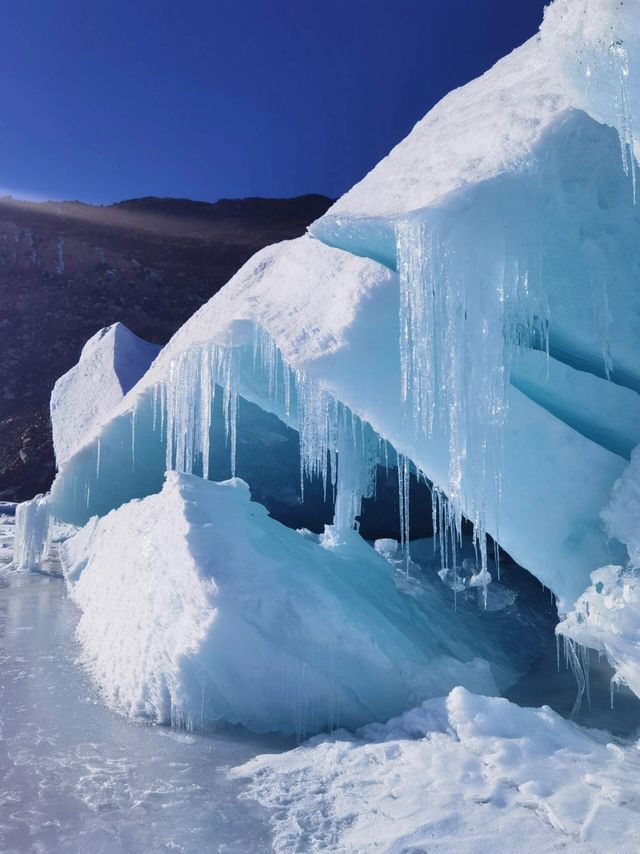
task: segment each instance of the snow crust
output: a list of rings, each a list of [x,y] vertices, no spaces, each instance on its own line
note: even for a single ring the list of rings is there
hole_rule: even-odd
[[[578,109],[620,131],[623,145],[633,145],[636,157],[640,155],[640,102],[637,83],[640,6],[637,0],[557,0],[547,8],[541,31],[479,78],[445,96],[365,178],[342,196],[319,222],[330,221],[334,217],[393,217],[439,203],[445,196],[525,165],[545,133],[569,110]]]
[[[546,706],[538,709],[520,708],[503,699],[475,696],[459,686],[446,697],[434,699],[386,724],[369,725],[353,735],[342,731],[329,738],[319,737],[281,756],[261,756],[234,770],[233,775],[249,779],[249,794],[270,810],[277,852],[311,852],[328,850],[358,854],[427,850],[431,852],[532,852],[564,850],[586,854],[598,854],[612,849],[629,854],[636,851],[640,824],[640,756],[637,743],[614,743],[605,732],[583,729],[561,718]]]
[[[493,667],[473,654],[473,626],[452,636],[438,614],[439,602],[430,612],[396,589],[391,566],[354,532],[337,537],[333,531],[316,543],[270,519],[262,506],[250,501],[248,487],[239,478],[218,484],[171,472],[161,493],[130,503],[100,519],[94,518],[63,546],[62,560],[70,594],[83,613],[77,631],[86,664],[110,705],[124,712],[198,729],[217,721],[240,723],[253,730],[303,734],[341,725],[353,728],[366,721],[389,716],[458,684],[493,693],[518,679],[518,667],[503,656]]]
[[[77,364],[57,380],[52,393],[50,407],[54,446],[58,468],[62,465],[81,444],[87,433],[109,413],[145,373],[161,348],[137,337],[123,323],[116,323],[98,331],[84,346]]]

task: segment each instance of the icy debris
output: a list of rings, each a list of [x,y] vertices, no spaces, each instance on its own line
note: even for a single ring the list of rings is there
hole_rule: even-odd
[[[390,562],[396,557],[398,551],[399,545],[397,540],[389,538],[383,538],[375,540],[374,545],[375,550],[386,560]]]
[[[535,854],[543,850],[569,850],[590,854],[611,850],[613,839],[620,854],[635,854],[640,833],[640,753],[634,743],[610,743],[605,733],[580,728],[547,708],[521,708],[502,699],[477,696],[457,687],[446,697],[434,699],[386,724],[367,725],[354,736],[344,732],[318,738],[281,756],[263,755],[232,771],[234,776],[249,779],[249,794],[270,811],[276,852],[333,850],[372,854],[379,852],[426,851],[453,852],[496,850],[525,852]]]
[[[487,589],[493,578],[487,567],[479,567],[476,561],[469,558],[464,558],[460,565],[443,566],[438,572],[440,579],[456,594],[465,590],[478,589],[481,593],[484,609],[488,607],[488,594]]]
[[[615,671],[614,684],[624,684],[640,697],[640,570],[611,565],[592,572],[592,584],[577,601],[575,607],[558,626],[557,632],[579,646],[592,648],[606,656]]]
[[[443,582],[456,594],[465,590],[467,581],[465,577],[461,575],[457,566],[452,566],[454,567],[443,568],[438,571],[438,575]]]
[[[48,496],[40,495],[28,501],[17,504],[15,515],[14,564],[17,569],[32,569],[39,568],[49,555],[52,537],[52,521]]]
[[[340,541],[329,550],[270,519],[262,506],[250,501],[247,484],[237,479],[218,484],[171,472],[161,493],[126,505],[100,519],[95,518],[63,546],[63,563],[70,594],[83,613],[77,630],[86,664],[110,705],[122,711],[189,728],[200,728],[217,721],[240,723],[254,730],[303,734],[343,725],[351,727],[393,714],[460,683],[481,691],[496,692],[495,678],[487,663],[471,654],[472,632],[463,628],[457,633],[441,632],[439,620],[396,589],[389,565],[355,532],[342,532]],[[500,684],[512,684],[519,671],[509,663],[498,665]]]

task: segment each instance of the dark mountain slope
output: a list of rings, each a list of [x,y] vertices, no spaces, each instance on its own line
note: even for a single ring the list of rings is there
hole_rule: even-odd
[[[180,199],[141,198],[106,206],[94,206],[76,202],[26,203],[0,197],[0,498],[22,500],[49,487],[54,471],[48,413],[49,396],[55,380],[76,362],[84,342],[100,328],[120,320],[140,337],[162,344],[260,248],[275,242],[301,235],[309,224],[325,212],[332,201],[322,196],[311,195],[288,199],[222,200],[213,204]]]

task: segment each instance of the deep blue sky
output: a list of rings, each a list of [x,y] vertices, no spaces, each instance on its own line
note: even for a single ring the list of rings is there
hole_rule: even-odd
[[[538,29],[545,0],[0,0],[0,187],[20,195],[103,202],[144,195],[178,196],[212,200],[222,197],[287,196],[313,191],[338,196],[364,175],[449,90],[474,78]]]

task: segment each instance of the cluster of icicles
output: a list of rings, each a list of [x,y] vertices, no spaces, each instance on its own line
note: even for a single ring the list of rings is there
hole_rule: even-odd
[[[548,313],[540,294],[539,277],[531,274],[526,252],[516,245],[509,246],[509,229],[495,211],[488,211],[483,223],[457,216],[455,222],[442,212],[431,216],[420,212],[396,222],[397,269],[400,283],[401,400],[405,419],[416,436],[439,436],[448,450],[448,481],[433,504],[440,519],[436,528],[444,539],[442,551],[455,557],[457,545],[461,542],[463,514],[473,523],[475,541],[481,572],[487,573],[487,503],[495,509],[494,537],[499,540],[499,509],[501,500],[503,439],[507,415],[507,396],[513,355],[520,346],[536,346],[548,350]]]
[[[236,476],[239,403],[239,388],[245,385],[261,389],[265,406],[298,431],[300,452],[300,493],[304,500],[305,483],[313,479],[322,480],[325,497],[330,495],[335,503],[333,529],[339,535],[357,528],[363,498],[375,497],[377,467],[397,468],[400,541],[400,553],[404,556],[406,572],[410,568],[410,479],[413,474],[431,488],[434,537],[434,549],[438,551],[443,570],[455,572],[462,535],[462,518],[457,505],[450,501],[407,456],[397,451],[364,420],[342,403],[320,383],[303,371],[289,366],[273,339],[257,326],[252,347],[230,347],[209,342],[183,351],[172,361],[167,380],[153,388],[153,429],[159,431],[166,448],[166,468],[210,477],[210,447],[214,428],[223,430],[229,455],[231,475]],[[486,544],[478,550],[486,567]],[[220,425],[213,424],[216,411],[221,421]],[[219,394],[221,407],[214,406]],[[488,571],[483,577],[490,579]],[[480,528],[484,540],[484,528]]]
[[[182,352],[172,361],[167,380],[153,389],[153,424],[166,443],[166,469],[199,474],[206,479],[210,476],[210,450],[216,395],[222,395],[222,426],[229,452],[231,475],[235,477],[237,468],[238,400],[242,370],[250,372],[252,385],[258,384],[266,396],[268,407],[278,414],[286,424],[298,429],[300,448],[300,491],[304,499],[305,481],[317,478],[322,480],[325,496],[331,493],[335,503],[334,525],[340,532],[356,528],[363,498],[374,495],[377,464],[389,466],[390,446],[377,435],[370,425],[337,400],[335,396],[303,372],[290,367],[269,335],[257,327],[249,359],[245,348],[206,343]],[[404,546],[409,540],[408,494],[409,462],[397,455],[400,474],[399,492]]]

